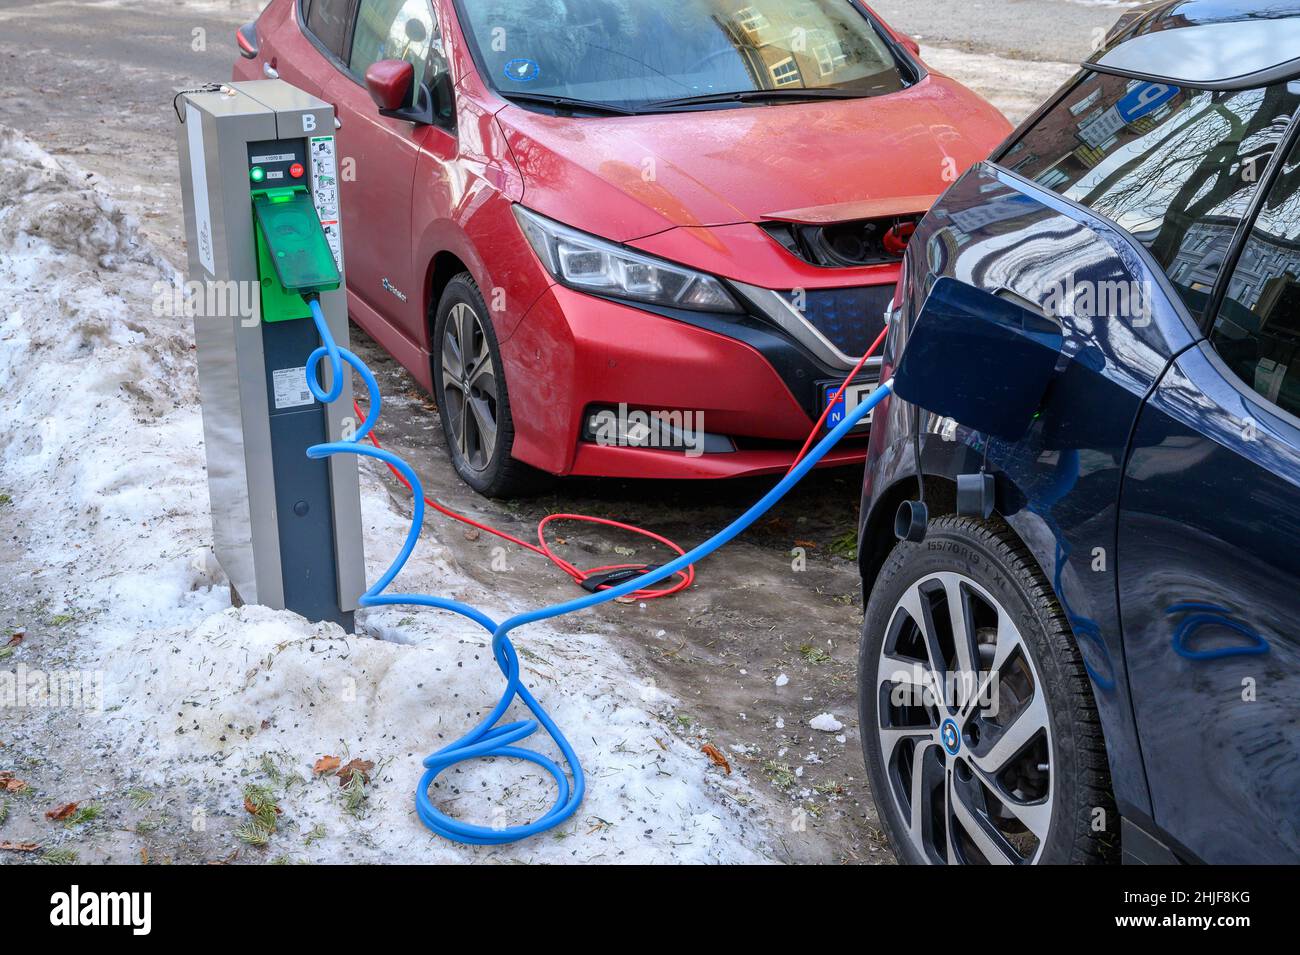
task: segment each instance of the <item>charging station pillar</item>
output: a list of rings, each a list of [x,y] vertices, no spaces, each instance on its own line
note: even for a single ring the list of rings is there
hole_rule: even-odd
[[[358,599],[365,589],[357,458],[351,454],[310,461],[305,452],[311,445],[340,440],[355,431],[350,376],[346,372],[341,398],[327,406],[316,401],[307,387],[304,369],[309,354],[321,344],[307,303],[279,265],[285,256],[311,259],[300,247],[286,253],[275,233],[313,230],[333,284],[321,284],[318,300],[335,341],[344,348],[349,343],[332,107],[283,81],[234,82],[217,90],[182,94],[178,137],[190,284],[192,303],[216,556],[231,582],[232,601],[292,610],[313,621],[334,621],[351,632]],[[328,360],[319,364],[325,388],[333,387]]]

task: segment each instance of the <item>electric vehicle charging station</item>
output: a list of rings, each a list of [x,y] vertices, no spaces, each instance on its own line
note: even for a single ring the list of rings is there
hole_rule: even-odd
[[[378,383],[363,361],[346,348],[348,327],[339,227],[332,107],[280,81],[248,81],[185,94],[180,150],[190,275],[197,283],[253,283],[252,315],[197,316],[195,330],[216,554],[231,580],[233,600],[295,611],[313,621],[332,620],[351,630],[356,608],[401,605],[435,608],[463,615],[492,634],[492,655],[507,682],[501,698],[477,727],[428,756],[415,795],[417,816],[430,830],[451,840],[480,845],[504,844],[549,830],[574,814],[584,797],[585,779],[575,750],[524,683],[510,631],[618,599],[682,573],[742,533],[790,490],[894,388],[892,379],[883,383],[814,444],[820,420],[798,460],[777,485],[720,532],[674,560],[617,583],[611,580],[587,595],[497,621],[475,607],[436,595],[385,593],[408,561],[422,530],[426,503],[420,478],[407,462],[376,444],[365,444],[383,407]],[[502,828],[477,825],[448,815],[435,805],[429,791],[439,774],[462,761],[495,756],[522,759],[545,769],[556,781],[557,797],[550,811],[530,823]],[[367,588],[364,579],[357,457],[369,457],[387,464],[412,490],[414,509],[405,544],[384,574]],[[345,363],[361,376],[369,393],[365,421],[345,429],[354,402]],[[542,729],[552,738],[567,767],[538,752],[513,745]],[[826,415],[885,336],[881,334],[827,407]],[[533,718],[502,722],[517,699]]]
[[[357,460],[346,455],[310,460],[306,448],[342,438],[353,423],[351,377],[342,374],[340,401],[319,402],[306,384],[306,360],[320,342],[308,299],[316,297],[333,339],[347,345],[348,335],[332,107],[284,82],[265,79],[180,94],[179,150],[190,283],[227,292],[225,302],[251,302],[251,314],[196,314],[194,325],[216,557],[231,582],[232,601],[295,611],[312,621],[334,621],[352,632],[354,612],[365,586]],[[326,386],[338,387],[327,362]]]

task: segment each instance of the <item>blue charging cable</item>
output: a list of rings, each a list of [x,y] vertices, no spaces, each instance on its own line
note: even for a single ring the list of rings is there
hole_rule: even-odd
[[[357,371],[370,395],[366,419],[351,439],[311,446],[306,454],[316,460],[343,453],[373,458],[392,466],[408,481],[413,491],[414,509],[411,526],[400,552],[386,571],[358,600],[359,607],[414,605],[451,611],[471,619],[492,634],[492,654],[507,683],[501,697],[487,717],[462,738],[428,756],[415,798],[418,817],[430,830],[450,840],[479,845],[501,845],[535,835],[559,825],[578,809],[586,788],[579,759],[563,733],[521,681],[519,661],[508,634],[521,626],[584,610],[643,589],[668,578],[709,555],[739,535],[780,500],[892,390],[893,379],[883,382],[763,497],[719,533],[678,558],[622,584],[562,603],[516,615],[500,623],[468,604],[442,597],[384,593],[406,564],[419,538],[425,511],[423,487],[416,473],[403,459],[383,449],[361,443],[375,425],[381,410],[381,397],[375,377],[361,359],[334,342],[318,300],[308,300],[322,344],[307,358],[307,384],[316,399],[327,404],[341,397],[345,363]],[[517,826],[491,827],[466,823],[448,816],[433,804],[428,790],[445,769],[469,759],[504,756],[531,762],[548,771],[556,781],[557,797],[549,812],[532,822]],[[546,756],[514,745],[534,733],[544,727],[571,769],[572,784],[560,764]],[[517,696],[535,718],[497,725]],[[328,356],[332,382],[328,391],[319,386],[317,367]]]

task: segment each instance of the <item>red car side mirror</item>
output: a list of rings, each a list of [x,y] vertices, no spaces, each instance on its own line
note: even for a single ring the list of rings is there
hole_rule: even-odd
[[[382,111],[397,111],[410,104],[410,96],[414,79],[414,67],[410,62],[394,59],[375,62],[367,68],[364,76],[366,88],[375,104]]]

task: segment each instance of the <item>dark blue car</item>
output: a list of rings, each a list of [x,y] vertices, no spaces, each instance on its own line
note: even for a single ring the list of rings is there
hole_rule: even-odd
[[[897,370],[920,315],[998,316],[1039,342],[1057,340],[1046,367],[1032,367],[1017,348],[989,366],[964,418],[936,413],[902,388],[875,412],[863,494],[860,561],[867,602],[860,663],[862,740],[878,813],[900,860],[911,863],[1300,862],[1300,30],[1300,2],[1177,0],[1133,10],[1112,32],[1101,51],[990,158],[955,184],[916,230],[892,307],[882,380]],[[1019,434],[972,426],[987,409],[1027,388],[1042,396]],[[950,361],[953,382],[971,369]]]

